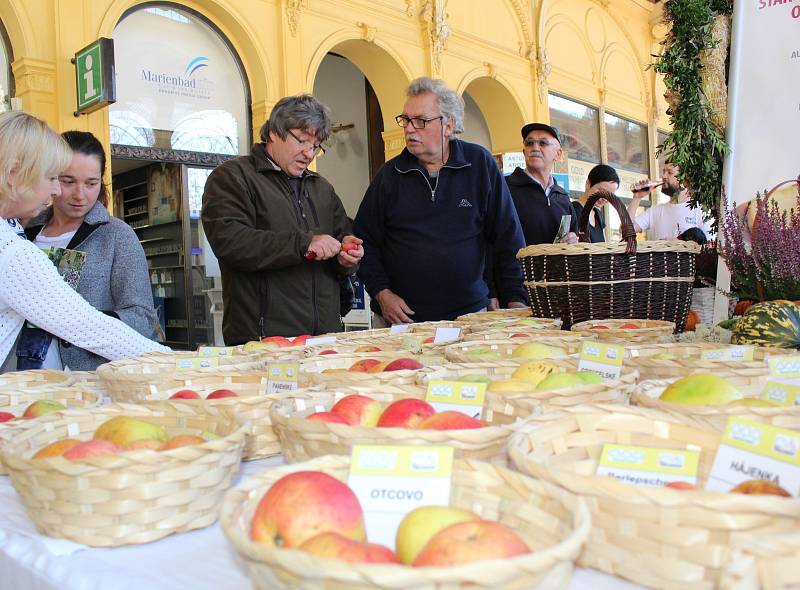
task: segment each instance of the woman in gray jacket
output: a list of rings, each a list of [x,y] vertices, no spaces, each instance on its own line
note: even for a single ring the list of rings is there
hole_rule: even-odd
[[[60,247],[85,252],[86,256],[77,291],[95,308],[122,321],[145,337],[152,338],[157,323],[145,254],[134,231],[120,219],[110,216],[106,208],[107,190],[103,182],[106,165],[106,156],[101,143],[89,132],[69,131],[61,134],[75,153],[70,166],[59,175],[61,194],[46,211],[26,226],[27,237],[41,248]],[[102,357],[64,342],[44,331],[26,324],[17,343],[17,369],[50,368],[58,369],[68,367],[73,370],[92,370],[105,361]]]

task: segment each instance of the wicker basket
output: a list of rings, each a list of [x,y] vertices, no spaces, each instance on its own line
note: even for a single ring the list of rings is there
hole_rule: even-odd
[[[606,381],[602,383],[562,389],[532,389],[526,392],[508,392],[500,394],[500,399],[511,408],[504,409],[504,413],[511,414],[524,418],[539,413],[539,408],[544,412],[565,407],[578,406],[591,403],[612,403],[627,404],[638,379],[638,372],[625,366],[619,379]],[[500,361],[495,363],[452,363],[444,367],[422,370],[417,378],[419,384],[425,385],[432,380],[456,380],[466,375],[486,375],[496,379],[510,379],[513,372],[519,367],[519,363],[508,361]],[[577,371],[578,359],[547,360],[561,367],[566,371]]]
[[[180,399],[180,403],[198,409],[211,406],[220,413],[235,419],[242,424],[249,422],[251,426],[246,438],[242,459],[246,461],[274,456],[281,453],[280,443],[270,421],[270,409],[275,397],[266,394],[268,379],[267,373],[258,372],[227,376],[220,379],[205,377],[187,386],[198,393],[204,398],[210,393],[218,389],[229,389],[237,393],[239,397],[192,400]],[[184,387],[171,390],[158,391],[158,395],[164,400]],[[157,407],[161,402],[146,401],[145,405],[153,404]]]
[[[512,356],[515,350],[528,340],[510,339],[502,340],[478,340],[448,345],[444,350],[445,357],[449,362],[462,363],[468,363],[481,362],[482,357],[488,361],[512,361],[518,364],[532,359]],[[535,338],[535,342],[561,349],[568,355],[573,355],[579,352],[583,339],[579,336],[566,332],[562,332],[563,336],[546,336]],[[478,351],[487,353],[481,356]]]
[[[695,273],[695,258],[701,249],[697,243],[671,240],[636,242],[633,226],[625,207],[617,197],[605,191],[598,191],[591,196],[584,207],[579,224],[584,242],[577,244],[555,244],[533,245],[520,250],[517,256],[521,260],[534,317],[560,317],[566,329],[585,320],[628,318],[663,320],[672,322],[682,330],[689,310]],[[615,207],[622,221],[622,233],[625,243],[589,243],[586,231],[589,215],[596,200],[604,197]]]
[[[726,344],[704,343],[674,343],[672,344],[636,344],[625,347],[630,358],[625,359],[625,365],[634,368],[640,373],[640,380],[677,378],[699,373],[712,373],[724,377],[738,385],[746,385],[753,382],[763,384],[762,377],[769,372],[765,361],[768,357],[787,355],[786,349],[754,347],[754,361],[714,361],[701,359],[702,352],[727,348]],[[668,354],[677,358],[652,358],[654,355]]]
[[[90,391],[77,387],[61,387],[55,385],[50,387],[42,386],[21,391],[0,391],[0,411],[11,413],[19,417],[30,404],[38,400],[47,399],[58,401],[68,408],[91,408],[100,404],[102,400],[101,395],[94,391]],[[14,439],[15,433],[24,428],[29,421],[21,419],[0,423],[0,450],[6,442]],[[0,476],[8,473],[0,458]]]
[[[388,351],[386,352],[362,353],[347,355],[327,355],[305,360],[300,363],[300,387],[308,387],[318,385],[328,386],[347,385],[359,385],[391,383],[397,385],[414,383],[417,370],[402,370],[372,373],[346,370],[358,361],[369,359],[376,359],[382,362],[391,361],[400,358],[412,358],[425,365],[431,364],[430,360],[418,355],[414,355],[406,351]],[[444,357],[440,356],[437,364],[444,364]]]
[[[191,370],[176,370],[175,364],[177,359],[197,355],[193,353],[151,353],[143,356],[102,364],[96,371],[102,382],[106,386],[111,397],[116,402],[136,402],[151,399],[160,391],[186,387],[206,379],[220,381],[244,372],[256,372],[266,369],[268,362],[266,356],[240,355],[218,357],[220,366]]]
[[[594,475],[603,443],[616,443],[675,449],[701,450],[698,485],[704,486],[723,433],[701,419],[644,408],[604,405],[572,408],[532,418],[518,427],[509,445],[512,462],[523,472],[557,484],[587,499],[593,518],[593,531],[579,563],[625,578],[649,587],[665,589],[710,590],[719,586],[722,571],[733,558],[731,542],[734,536],[743,533],[757,534],[796,531],[800,525],[800,499],[680,490],[627,485],[611,477]]]
[[[730,416],[743,416],[761,422],[768,422],[777,426],[796,429],[800,423],[800,406],[777,406],[705,405],[685,404],[661,401],[659,398],[666,387],[677,379],[667,380],[647,380],[638,382],[631,396],[631,404],[700,418],[712,424],[718,429],[723,430]],[[746,399],[759,399],[770,377],[765,374],[759,379],[755,379],[748,384],[737,386]]]
[[[607,342],[627,344],[649,344],[674,342],[675,323],[657,320],[625,319],[591,320],[574,324],[570,330],[584,337]],[[621,328],[622,325],[634,323],[640,327],[636,329]],[[594,326],[606,326],[607,329],[598,329]]]
[[[275,431],[279,436],[284,455],[289,462],[298,462],[328,454],[349,455],[353,445],[360,444],[387,445],[445,445],[453,447],[457,458],[477,459],[507,465],[506,445],[513,429],[511,425],[520,418],[539,412],[539,406],[533,401],[520,413],[500,395],[488,393],[486,397],[484,417],[489,426],[474,429],[444,430],[364,427],[304,419],[311,413],[328,410],[340,399],[346,395],[357,393],[371,397],[386,406],[395,401],[405,398],[425,399],[426,387],[413,385],[380,385],[371,387],[349,387],[326,391],[312,390],[301,390],[284,395],[272,405],[271,418]]]
[[[502,309],[490,311],[476,312],[465,314],[456,318],[456,321],[473,323],[474,322],[482,323],[487,322],[491,322],[499,320],[510,320],[515,321],[521,318],[525,318],[532,317],[530,308],[524,307],[522,308]]]
[[[800,532],[772,535],[751,535],[747,534],[733,535],[732,542],[734,549],[734,557],[723,572],[720,587],[727,590],[797,590],[800,586]]]
[[[272,548],[251,541],[249,534],[252,517],[262,496],[273,483],[287,474],[302,470],[320,470],[346,482],[350,457],[325,456],[308,462],[273,469],[248,479],[225,496],[220,517],[223,531],[249,565],[252,584],[259,590],[288,589],[395,590],[399,589],[454,590],[467,587],[477,589],[504,589],[553,590],[568,587],[575,559],[588,534],[590,526],[588,512],[582,500],[547,482],[537,481],[499,466],[471,460],[455,460],[452,480],[451,505],[474,511],[485,519],[498,521],[514,529],[535,552],[503,560],[490,560],[457,566],[416,568],[392,564],[361,564],[318,558],[299,550]]]
[[[70,373],[59,371],[40,369],[34,370],[18,371],[0,374],[0,392],[9,390],[13,391],[28,390],[41,387],[49,388],[53,386],[68,386],[72,381],[72,377]]]
[[[33,421],[0,451],[1,456],[8,469],[12,483],[38,530],[44,534],[98,547],[109,547],[150,542],[176,532],[183,532],[208,526],[215,522],[223,492],[228,488],[239,466],[247,428],[209,408],[200,411],[185,404],[163,402],[158,408],[126,404],[111,405],[91,411],[70,410]],[[114,455],[96,456],[72,462],[62,457],[31,459],[35,451],[56,440],[66,437],[89,439],[96,428],[108,419],[121,414],[163,425],[170,434],[211,432],[223,437],[201,444],[177,448],[169,451],[137,450]]]

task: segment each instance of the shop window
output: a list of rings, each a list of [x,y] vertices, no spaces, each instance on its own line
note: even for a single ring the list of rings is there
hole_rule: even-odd
[[[248,152],[250,142],[247,85],[240,63],[226,41],[214,27],[194,13],[169,6],[149,6],[145,8],[134,9],[121,20],[114,32],[117,85],[117,101],[109,109],[112,144],[233,155]]]
[[[555,172],[561,172],[567,176],[570,195],[572,199],[578,199],[584,191],[585,182],[592,167],[601,162],[600,151],[600,133],[598,109],[551,93],[548,98],[550,110],[550,122],[560,132],[565,162],[556,163]],[[558,177],[559,183],[563,184],[562,179]]]
[[[607,141],[607,163],[616,168],[647,175],[649,171],[649,156],[646,126],[606,112],[604,118]]]

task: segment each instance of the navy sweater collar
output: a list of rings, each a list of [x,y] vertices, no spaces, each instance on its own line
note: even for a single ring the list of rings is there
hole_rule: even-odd
[[[466,160],[463,147],[463,142],[457,139],[452,139],[449,143],[450,154],[447,161],[443,167],[452,168],[459,168],[471,166],[471,163]],[[395,161],[395,169],[400,172],[404,173],[414,169],[423,171],[427,174],[426,169],[420,164],[418,159],[409,152],[407,148],[404,148]]]

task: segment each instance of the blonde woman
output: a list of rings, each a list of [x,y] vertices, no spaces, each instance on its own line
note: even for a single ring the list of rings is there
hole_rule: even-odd
[[[168,349],[142,336],[121,322],[97,310],[65,283],[50,260],[33,244],[26,240],[17,218],[33,218],[54,198],[59,198],[61,191],[58,174],[70,165],[73,154],[63,138],[38,119],[24,112],[14,111],[0,114],[0,361],[5,361],[11,352],[25,319],[72,344],[111,360],[115,360],[154,351],[164,351]]]

